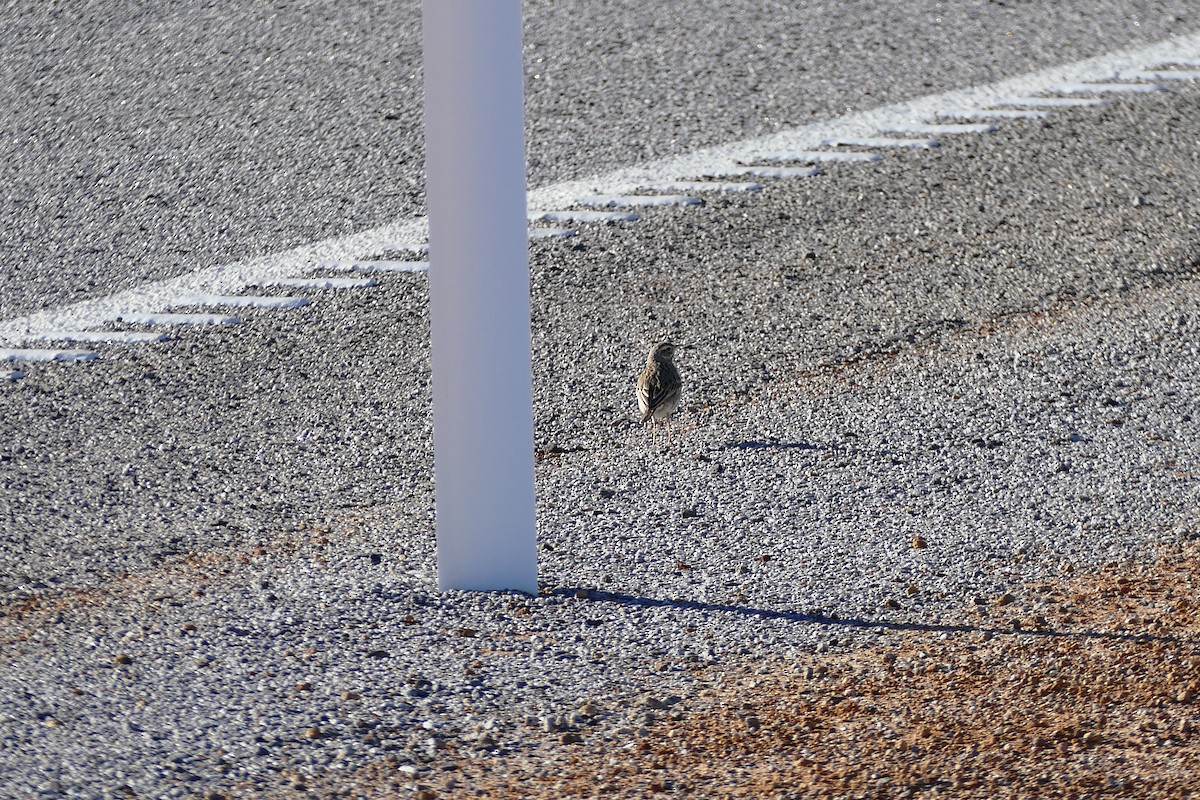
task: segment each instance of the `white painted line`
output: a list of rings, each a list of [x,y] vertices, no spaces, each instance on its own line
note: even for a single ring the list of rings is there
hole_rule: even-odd
[[[936,146],[936,140],[890,139],[874,135],[883,128],[917,119],[929,119],[945,108],[983,108],[1003,98],[1056,92],[1066,94],[1161,91],[1163,87],[1139,83],[1114,83],[1111,76],[1123,70],[1139,70],[1148,64],[1171,64],[1200,54],[1200,33],[1191,33],[1135,48],[1059,65],[998,81],[882,106],[756,138],[732,142],[642,164],[535,188],[528,193],[529,208],[565,208],[580,196],[594,193],[627,194],[656,185],[685,182],[718,166],[752,159],[755,153],[774,151],[801,151],[838,143],[863,147]],[[0,321],[0,342],[33,330],[94,328],[123,313],[155,311],[186,292],[236,293],[255,277],[299,275],[323,261],[356,259],[366,253],[427,251],[428,226],[425,218],[413,218],[345,237],[323,240],[288,251],[218,266],[155,282],[107,296]],[[668,191],[703,191],[696,187]]]
[[[870,147],[874,148],[893,147],[904,147],[930,149],[940,146],[940,142],[935,139],[922,139],[867,136],[844,136],[823,140],[822,144],[835,146]]]
[[[102,343],[154,343],[166,341],[170,338],[168,334],[143,331],[119,331],[101,330],[79,331],[49,330],[45,331],[30,332],[25,338],[32,340],[61,341],[78,341]]]
[[[92,361],[98,357],[97,352],[82,350],[41,349],[5,348],[0,348],[0,361],[73,362]]]
[[[250,284],[264,287],[277,286],[295,288],[323,290],[340,289],[365,288],[377,286],[378,282],[373,278],[313,278],[285,277],[273,278],[267,277],[251,281]]]
[[[880,161],[882,157],[878,153],[850,151],[826,150],[806,150],[802,151],[787,152],[779,151],[757,153],[740,160],[741,163],[752,164],[759,162],[805,162],[810,163],[833,162],[871,162]]]
[[[1047,97],[1027,97],[1013,97],[997,99],[992,105],[997,106],[1023,106],[1035,108],[1051,108],[1085,106],[1096,106],[1105,105],[1109,101],[1099,98]]]
[[[708,191],[721,192],[753,192],[762,190],[762,185],[755,182],[688,181],[668,181],[666,182],[647,182],[637,188],[641,190],[676,192],[704,192]]]
[[[705,177],[718,178],[744,176],[749,176],[763,178],[796,178],[817,176],[821,174],[818,167],[777,167],[754,165],[729,164],[711,167],[695,173],[693,177]]]
[[[204,269],[101,297],[0,322],[0,342],[11,341],[32,330],[65,329],[69,330],[95,328],[121,318],[146,324],[235,324],[240,322],[239,318],[213,315],[165,315],[160,311],[183,295],[191,293],[233,294],[244,290],[252,281],[272,277],[289,277],[314,268],[323,261],[357,259],[364,253],[378,253],[387,243],[413,240],[428,234],[424,217],[396,223],[345,237],[320,241],[298,248],[243,261]]]
[[[880,132],[887,133],[940,135],[945,134],[988,133],[997,131],[997,126],[987,123],[967,123],[955,124],[908,122],[882,127]]]
[[[1200,71],[1196,70],[1127,70],[1117,72],[1117,79],[1144,81],[1175,80],[1200,80]]]
[[[697,205],[701,203],[700,198],[684,195],[595,195],[577,199],[577,204],[582,205],[604,207],[637,207]]]
[[[987,119],[991,118],[1002,119],[1027,118],[1042,118],[1048,116],[1048,112],[1041,110],[1013,109],[947,109],[936,112],[938,117],[947,118],[980,119]]]
[[[180,297],[173,305],[221,306],[251,308],[280,309],[300,308],[311,304],[311,299],[304,297],[283,297],[239,295],[190,294]]]
[[[1165,91],[1163,86],[1155,84],[1137,83],[1087,82],[1074,82],[1051,85],[1042,90],[1049,93],[1070,94],[1125,93],[1148,93]]]
[[[320,268],[337,271],[395,272],[419,272],[428,271],[430,262],[424,261],[345,261],[343,262],[332,262],[321,264]]]
[[[540,210],[528,211],[528,219],[533,222],[543,221],[551,222],[605,223],[637,221],[640,217],[634,212],[621,212],[557,210],[550,211]]]
[[[205,314],[124,312],[112,318],[118,321],[134,324],[140,324],[153,326],[158,325],[234,325],[241,324],[242,320],[237,317],[218,314]]]
[[[548,227],[544,228],[536,227],[529,227],[527,236],[531,239],[569,238],[577,235],[577,231],[571,228],[557,227]]]

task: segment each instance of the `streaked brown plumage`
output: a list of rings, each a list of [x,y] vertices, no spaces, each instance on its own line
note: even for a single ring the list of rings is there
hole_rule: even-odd
[[[659,342],[651,348],[645,368],[639,376],[637,382],[637,393],[642,423],[650,421],[653,430],[657,422],[666,422],[668,437],[670,434],[670,417],[677,408],[680,400],[682,386],[679,372],[673,362],[676,346],[669,342]]]

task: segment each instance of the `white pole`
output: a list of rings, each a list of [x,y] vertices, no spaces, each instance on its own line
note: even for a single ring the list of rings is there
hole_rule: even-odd
[[[520,0],[422,0],[425,95],[426,189],[430,236],[430,278],[438,573],[440,589],[537,591],[527,222],[526,213]]]

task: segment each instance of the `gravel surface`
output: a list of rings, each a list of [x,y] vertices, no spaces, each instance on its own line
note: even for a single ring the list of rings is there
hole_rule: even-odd
[[[578,239],[533,244],[535,402],[541,595],[435,592],[425,276],[390,275],[376,288],[322,294],[311,307],[248,312],[243,326],[185,330],[157,346],[111,346],[92,364],[32,364],[0,393],[0,518],[10,521],[0,542],[0,769],[5,797],[272,796],[309,786],[331,796],[376,771],[412,795],[446,790],[443,765],[532,753],[551,735],[560,744],[606,740],[615,748],[661,732],[657,720],[695,707],[706,680],[740,685],[724,675],[897,643],[912,626],[960,625],[965,610],[1061,573],[1154,554],[1156,547],[1197,533],[1195,343],[1200,337],[1198,212],[1200,93],[1192,84],[951,141],[937,151],[894,155],[874,166],[833,165],[817,178],[780,182],[755,195],[712,199],[704,207],[647,209],[639,224],[589,227]],[[632,423],[633,382],[649,341],[668,335],[689,346],[677,357],[687,390],[672,441],[652,440]]]
[[[424,203],[419,2],[345,3],[326,0],[256,4],[217,0],[174,5],[146,2],[79,4],[69,13],[38,0],[8,3],[0,36],[0,232],[0,319],[109,293],[143,283],[367,229],[421,213]],[[1052,6],[979,0],[781,4],[736,1],[647,3],[530,0],[525,2],[530,176],[535,187],[705,145],[736,139],[1159,40],[1195,29],[1200,20],[1190,0],[1073,0]]]
[[[697,797],[747,798],[910,797],[1182,797],[1193,793],[1199,765],[1200,619],[1196,607],[1198,550],[1194,543],[1165,548],[1151,564],[1106,564],[1091,575],[1034,582],[1020,594],[977,598],[958,624],[941,626],[876,624],[877,646],[789,660],[768,659],[696,671],[687,699],[644,697],[639,710],[655,719],[640,731],[615,728],[601,712],[579,742],[549,735],[529,750],[479,756],[465,752],[411,778],[393,769],[372,769],[310,787],[320,794],[340,784],[365,793],[412,790],[419,796],[548,797],[645,797],[668,793]]]

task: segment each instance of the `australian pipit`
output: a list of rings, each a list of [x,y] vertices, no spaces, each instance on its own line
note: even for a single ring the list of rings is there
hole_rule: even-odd
[[[658,421],[665,422],[668,438],[670,434],[670,417],[679,405],[682,386],[679,372],[673,362],[676,346],[669,342],[661,342],[653,346],[650,350],[645,368],[638,377],[636,390],[640,409],[642,413],[641,422],[651,421],[652,433]]]

